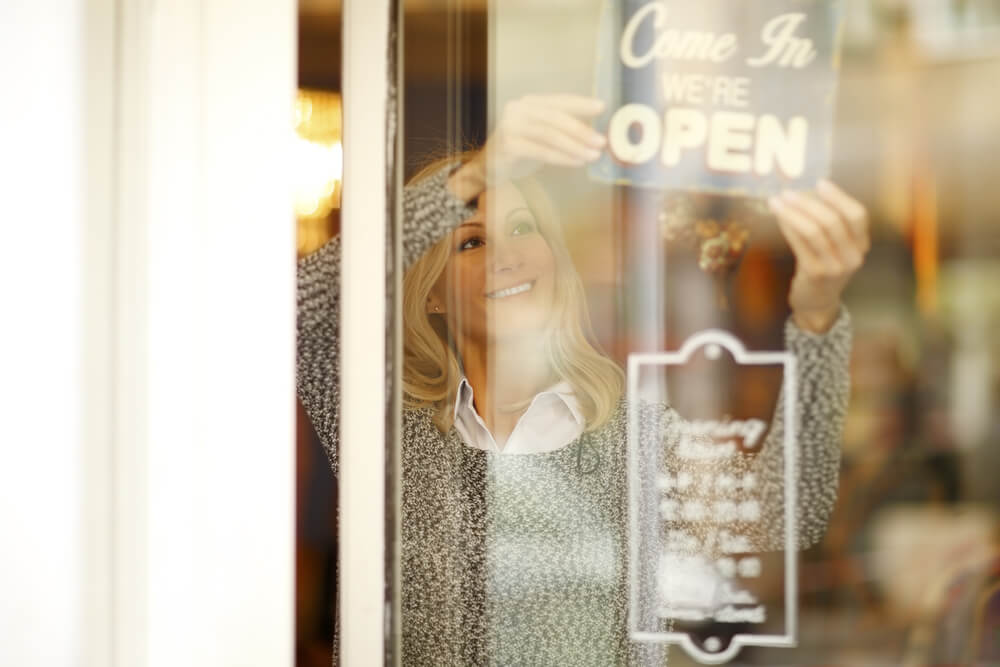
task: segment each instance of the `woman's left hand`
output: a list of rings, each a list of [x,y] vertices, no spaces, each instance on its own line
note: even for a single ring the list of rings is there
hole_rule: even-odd
[[[789,295],[789,301],[795,323],[801,328],[816,333],[823,333],[831,327],[839,312],[841,293],[853,274],[859,269],[870,246],[868,215],[864,206],[835,185],[827,181],[821,181],[815,192],[786,192],[769,200],[769,206],[777,218],[780,227],[796,258],[796,268]]]

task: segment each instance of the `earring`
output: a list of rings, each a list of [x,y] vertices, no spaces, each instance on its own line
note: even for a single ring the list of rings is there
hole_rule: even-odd
[[[435,313],[436,312],[440,312],[440,306],[436,305],[434,308]]]

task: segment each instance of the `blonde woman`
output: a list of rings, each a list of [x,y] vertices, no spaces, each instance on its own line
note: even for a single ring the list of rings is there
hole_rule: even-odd
[[[493,135],[480,152],[424,169],[404,190],[404,344],[403,495],[401,513],[403,580],[401,595],[404,664],[598,665],[662,663],[661,649],[630,642],[626,632],[627,584],[625,429],[622,371],[592,343],[582,284],[573,267],[549,199],[526,176],[542,165],[580,167],[598,158],[605,141],[587,122],[602,110],[599,100],[569,95],[527,97],[507,105]],[[815,193],[790,193],[770,202],[798,262],[789,297],[793,314],[786,327],[786,346],[798,357],[799,537],[804,546],[821,536],[835,496],[841,426],[847,399],[850,326],[839,296],[869,247],[865,208],[830,183],[823,183]],[[299,264],[298,393],[337,472],[339,242],[337,238]],[[777,417],[762,451],[753,462],[772,498],[780,498],[782,425]],[[669,430],[677,418],[669,406],[648,406],[642,419]],[[767,533],[782,535],[781,512],[771,507],[761,525]]]

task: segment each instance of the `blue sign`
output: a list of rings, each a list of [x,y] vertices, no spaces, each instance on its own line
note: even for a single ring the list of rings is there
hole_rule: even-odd
[[[787,188],[810,188],[829,171],[839,52],[842,0],[609,0],[604,7],[598,46],[596,95],[608,104],[595,126],[607,134],[608,150],[589,170],[593,178],[608,182],[661,189],[699,190],[764,196]]]

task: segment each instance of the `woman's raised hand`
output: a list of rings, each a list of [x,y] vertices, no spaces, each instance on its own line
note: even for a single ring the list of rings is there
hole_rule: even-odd
[[[599,157],[606,143],[605,137],[590,127],[590,121],[604,109],[604,103],[599,99],[571,94],[553,94],[549,95],[528,95],[508,102],[503,108],[495,130],[479,153],[452,176],[449,185],[456,195],[468,200],[476,196],[488,186],[528,175],[544,165],[578,167],[594,161]]]
[[[780,227],[796,258],[796,268],[789,295],[789,302],[795,322],[800,328],[818,333],[827,331],[835,320],[839,310],[841,293],[853,274],[859,269],[870,246],[868,214],[864,206],[833,183],[821,180],[815,192],[786,192],[769,200],[770,207],[776,216]]]

